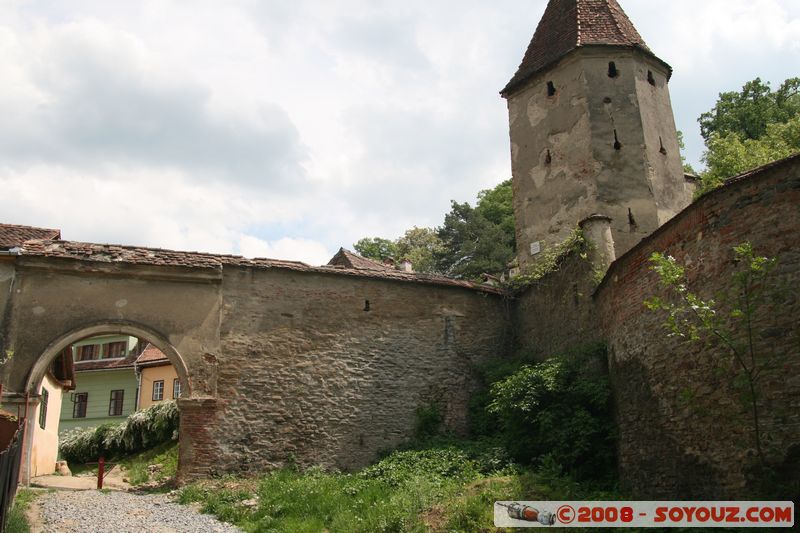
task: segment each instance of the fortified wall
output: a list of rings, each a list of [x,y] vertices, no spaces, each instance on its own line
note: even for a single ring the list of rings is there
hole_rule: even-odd
[[[800,450],[800,243],[797,232],[800,198],[800,154],[728,181],[723,187],[706,194],[613,263],[599,286],[595,283],[590,254],[605,242],[589,241],[589,255],[573,252],[562,258],[559,268],[517,296],[513,312],[516,349],[544,357],[575,350],[598,340],[607,344],[619,437],[620,476],[625,489],[642,498],[726,499],[751,497],[753,484],[758,483],[751,414],[735,382],[731,357],[725,347],[683,342],[664,328],[665,313],[648,310],[643,303],[652,296],[666,296],[648,258],[656,251],[670,255],[686,268],[689,288],[708,300],[730,288],[732,275],[737,271],[733,247],[749,241],[758,255],[779,258],[771,281],[786,298],[779,303],[757,309],[756,347],[776,354],[775,365],[760,378],[761,401],[759,405],[767,461],[789,479],[797,479]]]
[[[755,345],[762,362],[774,352],[774,365],[759,378],[762,398],[759,407],[767,460],[787,475],[799,476],[797,460],[800,453],[800,258],[800,239],[797,234],[800,211],[800,155],[728,181],[724,186],[705,195],[618,260],[611,267],[595,296],[600,326],[609,348],[609,365],[615,394],[620,440],[619,456],[622,481],[640,497],[748,497],[748,465],[754,465],[753,424],[747,402],[741,401],[743,390],[735,388],[731,357],[725,347],[683,343],[663,329],[664,314],[646,310],[642,302],[653,295],[665,295],[648,260],[653,252],[664,252],[686,266],[689,287],[708,300],[729,289],[735,270],[733,247],[749,240],[758,255],[779,258],[771,283],[786,297],[779,303],[768,302],[756,309]]]
[[[0,263],[1,347],[14,356],[2,366],[5,405],[22,404],[27,393],[31,407],[38,403],[36,391],[49,362],[74,340],[101,332],[120,332],[146,338],[159,347],[177,368],[187,394],[178,401],[181,412],[179,476],[183,479],[234,472],[260,471],[290,463],[351,470],[369,464],[381,450],[393,448],[413,435],[416,408],[436,403],[442,411],[447,430],[465,433],[468,398],[474,387],[472,365],[504,354],[510,340],[506,302],[500,290],[455,280],[395,271],[381,273],[325,267],[314,268],[298,263],[59,241],[33,241]]]
[[[250,469],[257,471],[294,461],[302,465],[320,465],[348,470],[365,466],[376,458],[377,451],[394,448],[413,434],[416,408],[432,404],[440,406],[447,429],[462,435],[466,430],[467,406],[472,389],[472,365],[502,354],[508,338],[505,304],[498,294],[470,289],[321,274],[306,274],[243,267],[226,269],[223,281],[224,307],[220,329],[221,353],[217,405],[205,414],[217,422],[199,429],[213,444],[206,449],[217,459],[210,465],[209,474]]]
[[[514,298],[497,289],[444,278],[397,272],[389,274],[287,262],[62,241],[28,241],[16,252],[0,252],[0,353],[4,403],[35,405],[37,388],[50,362],[72,342],[97,333],[125,333],[150,340],[174,363],[187,393],[181,400],[180,478],[265,469],[291,462],[354,470],[412,435],[416,408],[436,402],[443,410],[447,427],[456,433],[465,431],[468,399],[474,387],[471,365],[508,354],[510,347],[543,358],[599,341],[607,343],[619,432],[620,473],[623,485],[639,498],[720,499],[747,497],[753,482],[752,422],[731,373],[723,348],[682,344],[663,329],[664,316],[646,309],[643,302],[662,290],[647,261],[653,252],[665,252],[686,266],[690,285],[705,299],[726,288],[735,270],[733,247],[748,240],[759,254],[780,258],[775,275],[787,299],[759,315],[757,342],[778,353],[777,363],[762,375],[760,409],[767,460],[786,476],[800,478],[800,347],[800,240],[797,235],[800,200],[800,155],[738,177],[687,206],[692,188],[683,175],[668,90],[671,68],[652,53],[615,0],[551,0],[517,72],[501,94],[508,100],[519,261],[523,267],[535,262],[544,248],[562,240],[580,220],[591,247],[562,257],[558,268]]]

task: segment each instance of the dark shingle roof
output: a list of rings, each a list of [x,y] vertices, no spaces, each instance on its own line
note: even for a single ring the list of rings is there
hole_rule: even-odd
[[[550,0],[517,72],[501,92],[504,97],[521,86],[533,75],[554,63],[572,51],[582,46],[599,45],[624,46],[637,48],[652,56],[652,53],[616,0]]]
[[[48,240],[61,238],[60,230],[9,224],[0,224],[0,250],[4,249],[8,249],[21,246],[24,241],[35,239],[43,239]]]
[[[341,247],[338,253],[328,262],[328,266],[337,266],[361,270],[376,270],[380,271],[387,270],[393,270],[391,267],[367,258],[363,257]]]

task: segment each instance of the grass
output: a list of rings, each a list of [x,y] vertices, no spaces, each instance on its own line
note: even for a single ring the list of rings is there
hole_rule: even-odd
[[[180,503],[199,503],[203,512],[212,514],[249,532],[376,532],[493,531],[493,502],[499,500],[592,498],[605,499],[608,495],[586,486],[574,483],[552,468],[535,473],[505,464],[497,469],[495,461],[484,461],[488,447],[469,443],[460,448],[451,441],[436,448],[398,451],[356,474],[326,472],[315,468],[302,472],[291,469],[279,470],[251,480],[232,477],[185,486],[179,493]]]
[[[17,493],[12,507],[9,513],[5,533],[30,533],[30,526],[26,516],[26,512],[31,502],[38,496],[38,492],[28,489],[20,489]]]
[[[98,468],[97,464],[69,464],[70,470],[73,476],[86,475],[90,475],[96,477]]]
[[[124,470],[129,483],[134,486],[139,486],[150,481],[164,482],[174,478],[177,472],[178,458],[178,442],[170,441],[140,453],[125,457],[115,459],[109,462],[121,465]],[[70,468],[73,475],[97,475],[97,464],[88,465],[70,464]],[[151,476],[147,466],[161,463],[162,469]]]
[[[178,442],[172,441],[160,445],[141,453],[118,460],[118,462],[125,469],[129,483],[134,486],[138,486],[152,480],[161,482],[174,478],[177,472],[178,460]],[[164,467],[151,478],[148,466],[156,464],[160,464]]]

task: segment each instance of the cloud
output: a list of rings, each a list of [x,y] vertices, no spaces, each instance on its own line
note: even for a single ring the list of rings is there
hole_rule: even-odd
[[[11,64],[18,86],[29,88],[27,102],[22,92],[1,98],[0,109],[8,110],[11,119],[0,122],[0,156],[18,164],[53,162],[85,168],[109,165],[149,165],[190,170],[196,179],[239,183],[245,186],[282,190],[299,187],[306,181],[302,163],[306,156],[297,131],[285,111],[277,105],[263,103],[247,116],[220,113],[211,106],[209,90],[198,84],[170,76],[165,66],[159,64],[153,52],[133,35],[113,29],[98,21],[88,20],[62,26],[55,30],[29,38],[19,35],[7,37],[7,47],[25,49],[24,63]]]
[[[276,1],[110,2],[99,0],[5,1],[0,37],[0,221],[60,227],[67,238],[281,257],[285,254],[322,263],[341,245],[348,246],[363,236],[397,237],[408,227],[440,225],[451,199],[474,202],[476,193],[510,176],[507,112],[498,92],[513,74],[544,10],[546,0],[512,0],[501,5],[477,0],[407,0]],[[679,128],[685,131],[691,161],[696,161],[703,148],[695,118],[712,106],[719,91],[734,90],[757,75],[777,83],[796,73],[790,69],[800,61],[800,3],[789,0],[679,0],[655,6],[651,0],[621,0],[624,7],[654,52],[676,67],[670,88]]]
[[[276,258],[301,261],[311,265],[319,265],[326,264],[333,255],[321,242],[305,239],[283,238],[273,242],[269,242],[250,235],[240,235],[239,240],[239,250],[242,255],[251,258]]]

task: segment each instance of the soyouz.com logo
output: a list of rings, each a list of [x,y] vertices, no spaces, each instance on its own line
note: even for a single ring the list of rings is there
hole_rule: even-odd
[[[547,528],[564,527],[694,527],[712,528],[751,527],[790,528],[794,526],[794,503],[790,501],[738,501],[706,502],[654,501],[620,502],[560,502],[500,501],[494,503],[494,523],[496,527],[513,527],[522,528],[543,527]]]

